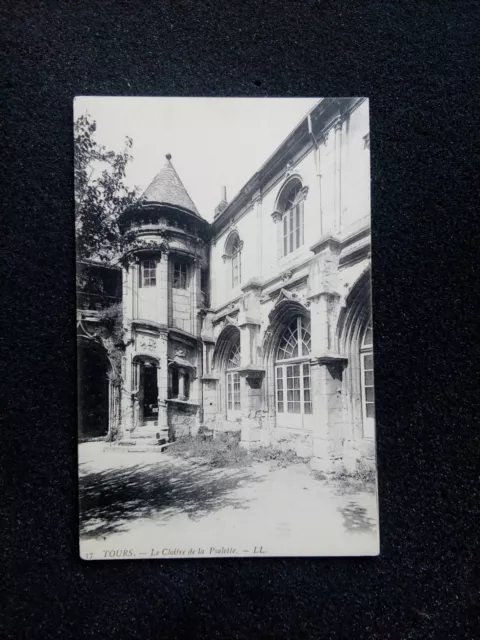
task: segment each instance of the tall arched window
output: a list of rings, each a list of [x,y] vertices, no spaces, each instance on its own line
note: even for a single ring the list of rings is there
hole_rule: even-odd
[[[241,241],[237,232],[233,232],[228,238],[225,247],[225,253],[223,257],[224,262],[230,261],[230,284],[233,289],[241,285],[242,277],[241,253],[243,246],[243,241]]]
[[[362,397],[363,425],[363,433],[364,437],[374,437],[375,421],[374,373],[373,368],[373,338],[372,325],[370,321],[364,333],[360,351],[361,369]]]
[[[299,180],[295,180],[293,184],[288,190],[283,200],[282,209],[283,256],[291,253],[304,244],[304,210],[303,203],[302,186]]]
[[[228,355],[226,367],[226,389],[227,411],[227,419],[234,420],[239,417],[239,413],[241,408],[240,395],[240,377],[237,370],[240,365],[240,341],[239,337],[232,346]]]
[[[310,322],[302,316],[297,316],[285,327],[277,349],[275,365],[276,399],[277,425],[296,428],[310,428],[309,417],[312,413],[312,406],[310,368],[309,362],[311,345],[311,337]]]
[[[237,235],[233,244],[232,249],[231,259],[232,279],[232,288],[234,288],[241,283],[241,250],[242,246],[238,235]]]

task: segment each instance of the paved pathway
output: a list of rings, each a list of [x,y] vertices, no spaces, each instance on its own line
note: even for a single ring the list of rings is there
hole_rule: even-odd
[[[186,460],[164,453],[127,453],[101,443],[86,443],[79,446],[80,493],[81,505],[81,555],[85,559],[142,557],[181,557],[209,555],[221,556],[228,555],[372,555],[378,552],[378,534],[375,493],[352,483],[346,486],[316,478],[305,464],[291,465],[285,468],[277,468],[269,462],[256,462],[244,467],[215,469],[199,461]]]

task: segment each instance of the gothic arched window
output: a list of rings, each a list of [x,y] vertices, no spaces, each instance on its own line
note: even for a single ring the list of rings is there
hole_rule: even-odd
[[[296,250],[304,244],[304,209],[303,202],[304,198],[301,181],[297,179],[285,187],[285,193],[280,196],[280,211],[282,215],[282,232],[283,240],[282,247],[284,256]]]
[[[310,371],[311,330],[309,321],[301,316],[297,316],[286,326],[280,339],[276,354],[275,369],[276,393],[276,406],[277,414],[296,414],[298,420],[293,416],[288,417],[287,422],[293,426],[304,426],[303,416],[312,414],[312,405]]]
[[[242,278],[242,274],[241,253],[243,246],[243,241],[241,241],[237,232],[233,232],[229,237],[226,243],[224,257],[223,255],[224,262],[230,261],[231,277],[231,284],[232,288],[236,288],[241,284]]]
[[[233,288],[239,285],[241,281],[241,250],[242,246],[239,237],[237,236],[232,247],[231,261],[232,275],[232,286]]]

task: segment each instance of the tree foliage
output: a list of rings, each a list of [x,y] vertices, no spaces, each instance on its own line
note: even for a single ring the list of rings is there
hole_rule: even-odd
[[[127,167],[132,158],[130,154],[132,143],[131,138],[127,137],[121,152],[115,152],[107,149],[95,139],[96,124],[89,115],[81,115],[74,123],[74,166],[75,214],[77,255],[80,260],[91,259],[109,263],[121,254],[125,240],[120,233],[118,223],[119,214],[127,207],[134,203],[138,195],[137,189],[129,189],[125,181]]]

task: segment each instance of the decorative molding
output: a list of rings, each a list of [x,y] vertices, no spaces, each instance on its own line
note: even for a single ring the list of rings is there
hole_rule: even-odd
[[[144,336],[139,336],[139,344],[140,348],[145,349],[145,350],[155,352],[156,342],[155,338],[142,335]]]
[[[154,321],[143,319],[132,319],[131,324],[136,330],[140,329],[141,330],[146,330],[152,332],[153,335],[157,335],[162,332],[167,332],[167,327],[158,323]]]
[[[309,187],[310,186],[306,185],[302,187],[297,197],[297,203],[305,200],[308,194],[309,188]]]
[[[219,376],[217,376],[210,374],[204,374],[201,378],[202,381],[209,382],[207,381],[214,382],[218,382],[219,380]]]
[[[180,369],[187,369],[191,371],[196,374],[197,367],[187,360],[180,357],[176,356],[172,359],[168,359],[168,367],[173,367]]]
[[[282,281],[287,281],[291,279],[293,275],[293,271],[291,270],[286,270],[281,276]]]
[[[260,389],[262,385],[263,380],[265,376],[265,369],[258,365],[252,364],[245,367],[242,367],[237,370],[240,376],[245,377],[248,385],[253,389]]]
[[[340,253],[342,244],[340,240],[329,233],[321,238],[318,242],[311,246],[310,249],[316,255],[328,249],[333,253],[338,254]]]
[[[310,364],[314,366],[315,365],[326,366],[329,372],[335,380],[336,379],[341,380],[344,370],[348,364],[348,358],[339,354],[333,353],[328,353],[317,357],[313,357]]]
[[[294,172],[294,165],[292,161],[288,161],[286,167],[284,177],[284,179],[286,179],[291,176]]]
[[[277,305],[284,300],[298,300],[298,296],[294,293],[289,291],[286,289],[282,288],[279,293],[276,300],[275,301],[275,306]]]
[[[272,219],[275,224],[280,221],[281,221],[282,217],[282,213],[275,209],[271,215]]]
[[[262,284],[260,280],[258,278],[252,277],[246,283],[246,284],[241,287],[241,290],[245,293],[251,290],[257,290],[262,288]]]
[[[224,318],[225,326],[228,325],[238,326],[237,321],[237,319],[229,315],[228,315]]]

